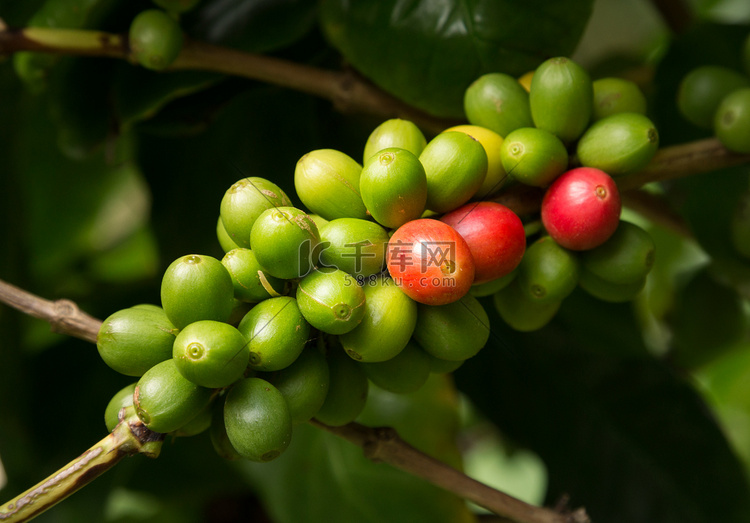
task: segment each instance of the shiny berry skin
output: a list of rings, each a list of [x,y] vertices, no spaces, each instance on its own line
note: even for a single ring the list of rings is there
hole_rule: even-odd
[[[501,204],[487,201],[470,203],[446,214],[440,220],[454,228],[466,241],[469,246],[475,265],[474,283],[481,283],[493,280],[509,274],[518,266],[525,252],[526,238],[522,221],[513,211]]]
[[[618,227],[621,208],[621,201],[618,188],[613,180],[607,173],[595,168],[580,167],[568,171],[555,180],[545,193],[541,207],[542,222],[549,235],[559,244],[567,249],[580,251],[593,248],[601,244],[609,238]]]
[[[474,280],[475,264],[468,244],[456,230],[447,224],[434,219],[419,219],[408,222],[395,231],[388,245],[387,258],[388,269],[396,285],[413,300],[428,305],[442,305],[454,302],[467,294]]]

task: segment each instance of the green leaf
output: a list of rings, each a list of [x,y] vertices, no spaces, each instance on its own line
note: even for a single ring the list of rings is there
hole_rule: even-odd
[[[252,52],[261,53],[272,51],[289,45],[302,37],[315,25],[317,2],[313,0],[257,0],[249,2],[245,0],[203,0],[197,8],[183,19],[183,25],[188,33],[193,38]]]
[[[480,75],[491,72],[501,72],[516,76],[533,69],[547,57],[572,54],[592,10],[592,0],[560,0],[553,2],[538,0],[519,2],[511,0],[377,0],[351,2],[347,0],[324,0],[321,5],[322,26],[329,40],[354,67],[382,88],[412,105],[439,116],[463,117],[463,91]]]
[[[375,463],[364,457],[362,449],[336,436],[306,424],[295,426],[291,444],[284,454],[272,462],[260,464],[242,463],[242,469],[260,494],[274,520],[279,522],[322,521],[333,523],[367,522],[412,523],[416,521],[429,521],[433,523],[468,523],[475,520],[464,501],[421,479],[382,463]],[[394,426],[404,439],[438,457],[448,457],[452,462],[458,454],[454,440],[458,426],[454,389],[444,376],[434,376],[423,389],[413,394],[397,395],[374,389],[369,397],[367,411],[361,419],[375,426]]]
[[[629,319],[608,330],[599,330],[600,354],[580,349],[576,335],[569,333],[575,307],[564,321],[557,317],[550,325],[534,333],[516,333],[506,329],[489,304],[494,331],[489,344],[456,372],[457,385],[507,436],[537,452],[548,466],[550,483],[546,502],[553,505],[562,495],[569,494],[571,507],[585,506],[593,521],[681,523],[744,522],[750,518],[750,491],[744,471],[710,411],[690,384],[661,362],[653,359],[606,353],[606,348],[616,342],[626,328],[636,333],[639,327],[625,309],[619,312]],[[608,324],[612,310],[593,315],[591,306],[575,320],[582,325]],[[576,304],[565,302],[563,308]]]

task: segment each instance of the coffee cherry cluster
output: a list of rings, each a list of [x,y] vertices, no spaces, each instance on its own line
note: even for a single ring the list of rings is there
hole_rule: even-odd
[[[750,76],[750,35],[747,36],[742,51],[744,72],[717,65],[706,65],[694,68],[683,77],[677,92],[677,105],[680,112],[689,122],[697,127],[711,131],[728,150],[739,153],[750,154]]]
[[[532,77],[530,96],[515,79],[514,88],[502,74],[494,84],[512,93],[512,105],[486,103],[475,89],[489,80],[481,77],[466,93],[470,124],[449,128],[428,140],[415,123],[400,119],[386,120],[368,136],[361,162],[336,149],[311,150],[296,162],[293,187],[304,208],[295,207],[279,185],[261,177],[243,177],[226,190],[218,208],[217,238],[225,254],[221,260],[205,254],[188,254],[173,261],[162,276],[161,305],[139,305],[114,313],[103,322],[97,343],[102,359],[113,369],[139,379],[114,396],[104,415],[111,430],[123,416],[134,415],[153,431],[186,436],[209,430],[215,450],[224,457],[268,461],[280,455],[290,443],[293,425],[314,419],[334,427],[354,420],[364,408],[370,382],[397,394],[418,391],[432,372],[451,372],[482,349],[490,335],[489,318],[478,297],[492,295],[499,314],[513,329],[534,330],[546,324],[577,285],[604,301],[626,301],[640,291],[653,261],[653,242],[642,228],[620,220],[620,199],[614,179],[600,167],[608,166],[619,174],[640,168],[653,152],[655,131],[642,114],[625,111],[639,106],[631,89],[611,80],[603,89],[609,97],[620,87],[628,100],[606,114],[589,126],[596,96],[585,72],[567,58],[544,62]],[[522,182],[546,188],[540,214],[544,234],[527,245],[525,222],[509,208],[488,198],[500,187]],[[571,168],[567,150],[575,143],[588,164]],[[604,141],[614,147],[616,157],[607,156]]]
[[[514,183],[542,188],[544,192],[541,208],[542,235],[530,244],[518,268],[504,278],[475,288],[475,295],[494,295],[494,303],[501,317],[513,328],[523,331],[535,330],[545,325],[555,315],[563,300],[578,286],[599,299],[614,302],[630,301],[641,291],[654,260],[654,244],[647,232],[638,226],[620,219],[621,201],[615,179],[646,167],[658,148],[658,132],[646,114],[646,98],[635,83],[620,78],[604,78],[593,81],[582,67],[565,56],[544,61],[538,68],[517,79],[503,73],[490,73],[479,78],[467,88],[463,102],[469,123],[488,129],[497,136],[500,175],[495,177],[505,181],[496,187],[507,187]]]

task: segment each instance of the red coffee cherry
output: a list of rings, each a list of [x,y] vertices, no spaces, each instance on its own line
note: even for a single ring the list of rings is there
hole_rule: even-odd
[[[460,234],[448,224],[432,219],[419,219],[408,222],[395,231],[388,245],[387,258],[388,269],[394,281],[402,291],[415,301],[429,305],[441,305],[457,301],[468,292],[474,280],[475,266],[469,246]]]
[[[446,214],[440,220],[457,230],[469,246],[475,265],[474,283],[481,283],[497,279],[510,273],[518,266],[525,252],[526,240],[522,221],[514,212],[502,204],[487,201],[470,203]]]
[[[618,189],[614,181],[607,173],[595,168],[579,167],[568,171],[555,180],[546,192],[542,202],[541,211],[542,223],[551,237],[562,246],[571,250],[588,250],[601,244],[609,238],[618,227],[621,208],[621,201]]]

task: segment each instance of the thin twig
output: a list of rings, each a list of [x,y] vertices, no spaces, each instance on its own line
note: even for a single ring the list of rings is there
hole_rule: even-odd
[[[366,457],[376,462],[384,462],[430,482],[456,494],[499,515],[519,523],[582,523],[590,521],[583,511],[577,511],[571,514],[563,514],[547,508],[531,505],[477,481],[414,448],[399,437],[394,429],[387,427],[369,428],[355,422],[339,427],[332,427],[313,420],[314,425],[362,447]]]
[[[96,343],[98,332],[101,325],[101,321],[81,311],[77,305],[70,300],[64,299],[53,301],[47,300],[36,295],[0,280],[0,301],[24,313],[43,320],[49,323],[53,332],[69,335],[89,342]]]
[[[408,445],[395,435],[395,431],[385,428],[373,429],[354,423],[334,428],[315,422],[314,424],[363,447],[365,454],[372,459],[384,461],[451,491],[491,510],[496,510],[499,515],[510,517],[519,523],[587,523],[589,519],[573,519],[545,508],[534,507],[476,481],[449,466],[426,455]],[[50,301],[18,288],[0,280],[0,301],[28,314],[51,323],[57,332],[73,335],[94,343],[102,322],[82,312],[69,300]],[[65,310],[62,315],[55,304],[65,303]]]
[[[199,41],[186,39],[180,54],[174,62],[166,71],[191,70],[207,71],[256,80],[305,93],[329,100],[339,112],[369,114],[385,118],[397,117],[411,120],[426,132],[437,133],[460,122],[436,117],[414,108],[380,89],[353,71],[331,71],[268,56],[240,51]],[[52,29],[48,28],[4,29],[0,28],[0,56],[5,56],[21,51],[31,51],[55,54],[110,57],[135,63],[125,36],[97,31]]]

